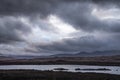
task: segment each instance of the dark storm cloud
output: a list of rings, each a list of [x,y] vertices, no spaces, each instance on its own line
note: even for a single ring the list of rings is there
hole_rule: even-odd
[[[90,14],[92,9],[88,3],[78,3],[74,2],[76,3],[66,3],[62,4],[62,7],[61,4],[58,8],[60,9],[57,9],[56,14],[59,14],[57,15],[61,18],[66,22],[67,22],[77,28],[78,28],[89,29],[87,30],[91,29],[91,26],[89,25],[92,25],[93,21],[94,21],[98,22],[94,19],[94,17],[91,18],[91,14]],[[95,24],[93,24],[93,25],[97,25]]]
[[[46,16],[52,13],[54,13],[54,9],[56,9],[58,5],[64,3],[69,3],[67,4],[76,2],[80,3],[79,2],[81,3],[82,2],[92,2],[92,0],[1,0],[0,3],[0,14],[3,15],[22,15],[27,14],[25,15],[33,14],[37,13],[35,14],[41,14],[41,16]]]
[[[76,28],[78,29],[82,29],[86,31],[91,32],[98,30],[98,31],[100,30],[112,32],[120,32],[120,28],[119,25],[120,25],[119,21],[115,20],[117,21],[112,21],[108,22],[103,20],[98,19],[96,16],[92,15],[93,8],[95,7],[95,4],[94,4],[90,2],[91,3],[85,2],[78,3],[74,2],[76,3],[65,3],[61,5],[63,6],[59,5],[59,6],[57,10],[56,9],[56,14],[66,22],[72,25]],[[111,6],[110,8],[112,8]]]
[[[85,9],[86,11],[86,6],[90,5],[88,4],[90,3],[99,4],[107,3],[112,3],[116,5],[117,3],[118,5],[120,1],[119,0],[113,1],[115,0],[0,0],[0,14],[3,15],[11,15],[16,14],[20,15],[27,14],[25,15],[31,14],[35,14],[33,13],[40,14],[42,15],[40,16],[46,16],[52,13],[54,13],[54,9],[56,9],[59,4],[62,8],[62,4],[65,3],[67,3],[66,6],[68,5],[69,7],[69,3],[82,3],[80,4],[89,3],[85,5],[82,7],[85,7],[84,11]],[[73,6],[72,6],[73,8],[75,7]],[[108,5],[110,4],[106,4]]]
[[[79,30],[79,29],[89,33],[91,33],[95,31],[103,33],[102,32],[102,31],[106,33],[101,34],[101,36],[107,33],[110,34],[108,33],[112,34],[110,33],[116,34],[108,37],[110,38],[103,37],[101,38],[105,38],[103,40],[99,40],[99,37],[98,39],[94,36],[89,36],[91,35],[80,37],[79,35],[77,38],[69,39],[58,42],[53,43],[49,45],[41,45],[36,47],[39,49],[44,49],[50,51],[59,51],[64,53],[65,52],[71,52],[84,51],[88,51],[105,50],[109,50],[114,49],[112,50],[120,49],[119,42],[120,38],[119,40],[115,35],[119,35],[120,29],[119,25],[120,25],[119,21],[115,20],[108,22],[110,21],[104,21],[100,20],[93,15],[91,14],[93,9],[97,5],[101,8],[107,8],[109,9],[114,7],[109,6],[109,3],[111,3],[115,5],[119,5],[118,4],[107,1],[103,1],[100,3],[96,1],[97,2],[90,0],[92,1],[84,2],[80,2],[80,0],[76,0],[71,2],[65,1],[65,3],[59,4],[58,7],[54,10],[54,14],[56,14],[60,18],[67,23],[71,24],[74,27]],[[97,35],[98,37],[100,36],[98,35]],[[103,5],[101,4],[104,3]],[[67,2],[69,3],[66,3]]]
[[[38,46],[38,48],[50,50],[48,51],[54,51],[67,52],[71,53],[75,52],[84,51],[89,51],[100,50],[104,48],[101,48],[107,44],[104,44],[104,42],[102,42],[99,40],[94,39],[94,37],[89,36],[85,36],[87,37],[76,38],[65,40],[62,42],[52,43],[54,44],[42,46]]]
[[[111,50],[120,50],[119,40],[120,40],[120,39],[119,39],[115,39],[119,37],[117,35],[116,37],[114,36],[111,38],[104,40],[100,40],[96,38],[93,36],[83,36],[85,37],[80,37],[71,39],[67,39],[62,41],[53,43],[49,45],[44,45],[36,46],[36,50],[37,48],[39,52],[39,49],[41,52],[41,49],[45,51],[46,50],[50,52],[52,52],[52,54],[56,54],[57,52],[62,53],[72,53],[84,51],[89,51],[87,52],[92,51],[96,51]]]
[[[29,27],[22,22],[20,22],[17,18],[19,16],[23,17],[28,16],[30,17],[34,24],[35,23],[41,22],[38,21],[39,22],[34,21],[36,22],[33,21],[34,20],[36,20],[31,18],[34,17],[31,15],[35,14],[34,16],[36,16],[33,18],[37,18],[36,15],[37,14],[39,14],[43,17],[51,13],[52,9],[53,7],[54,9],[54,5],[58,5],[56,4],[56,0],[0,0],[0,21],[1,19],[0,24],[0,43],[4,43],[3,42],[5,43],[15,41],[21,41],[21,36],[16,32],[20,31],[24,33],[25,34],[30,31],[30,27]],[[13,16],[13,18],[16,18],[16,21],[15,20],[11,20],[13,19],[8,17]],[[45,23],[42,23],[39,25],[42,26],[48,26],[46,25],[42,25]],[[44,27],[45,28],[41,27],[41,28],[45,29],[44,28],[47,29]]]
[[[106,5],[112,5],[110,4],[118,5],[119,7],[120,3],[120,0],[92,0],[93,3],[103,5],[103,6]]]
[[[97,4],[99,4],[97,5],[102,4],[106,6],[109,6],[109,2],[110,3],[115,4],[113,5],[119,4],[120,1],[118,0],[115,1],[111,0],[85,0],[87,1],[81,0],[41,0],[43,1],[39,0],[1,0],[0,3],[0,14],[3,15],[27,15],[27,17],[30,13],[31,14],[30,17],[37,15],[41,15],[42,17],[46,17],[51,14],[55,14],[59,16],[66,22],[67,22],[77,28],[77,29],[82,28],[84,30],[93,31],[97,29],[102,30],[106,30],[111,31],[112,29],[110,30],[111,25],[108,25],[106,22],[98,20],[98,19],[91,15],[92,7],[91,5]],[[116,27],[120,24],[116,25],[116,24],[112,26],[116,26],[115,28],[116,30]],[[108,4],[104,4],[104,3],[108,3]],[[102,7],[102,6],[103,5],[99,6]],[[108,27],[103,27],[106,26]]]
[[[14,20],[14,17],[1,17],[0,20],[0,43],[7,43],[15,41],[22,41],[22,40],[19,34],[18,35],[18,31],[22,32],[26,34],[28,34],[26,33],[30,31],[30,29],[28,27],[18,20],[15,18]]]
[[[56,1],[58,0],[1,0],[0,3],[0,14],[3,15],[22,15],[26,14],[27,15],[37,13],[37,14],[41,14],[41,16],[45,16],[51,13],[52,9],[56,6],[54,5],[57,5]]]
[[[63,39],[62,41],[51,42],[50,44],[42,45],[38,43],[40,45],[38,46],[35,45],[38,52],[48,53],[50,52],[54,53],[61,52],[67,52],[86,51],[104,50],[119,49],[120,45],[119,43],[120,39],[120,38],[118,38],[120,35],[120,24],[118,20],[108,21],[110,22],[100,20],[93,15],[91,14],[93,10],[96,6],[102,9],[112,9],[115,5],[119,9],[120,4],[120,0],[0,0],[0,43],[6,43],[14,41],[20,41],[22,40],[21,35],[20,35],[16,32],[20,31],[25,34],[30,34],[28,33],[32,30],[31,29],[28,25],[25,25],[25,22],[22,22],[17,19],[18,15],[20,17],[22,16],[23,18],[27,16],[32,24],[39,26],[40,29],[53,32],[52,28],[49,27],[49,24],[48,24],[43,21],[39,21],[39,18],[46,19],[50,14],[55,15],[61,19],[66,23],[70,24],[75,28],[78,30],[85,31],[83,32],[89,33],[93,33],[94,31],[99,32],[103,32],[104,34],[101,34],[101,36],[105,34],[115,34],[108,37],[110,38],[106,38],[102,40],[98,40],[99,34],[96,38],[94,35],[78,36],[74,38],[67,39]],[[11,16],[15,17],[16,21],[11,18],[8,17]],[[31,48],[25,51],[32,52]],[[34,26],[31,27],[34,28]]]

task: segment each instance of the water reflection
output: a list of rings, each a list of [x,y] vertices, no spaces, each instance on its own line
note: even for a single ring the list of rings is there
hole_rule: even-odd
[[[116,74],[120,75],[120,67],[118,66],[97,66],[83,65],[2,65],[1,64],[0,69],[5,70],[18,69],[22,69],[26,70],[27,69],[42,70],[52,70],[57,71],[54,69],[62,69],[62,71],[77,72],[88,72],[103,73]],[[79,69],[79,70],[76,69],[80,68]]]

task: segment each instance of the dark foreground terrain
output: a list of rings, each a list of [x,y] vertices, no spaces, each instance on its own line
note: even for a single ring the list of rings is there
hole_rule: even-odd
[[[0,80],[120,80],[120,75],[103,74],[93,73],[79,73],[63,72],[59,72],[47,71],[43,71],[27,70],[0,70]]]
[[[29,59],[25,58],[26,59],[20,59],[12,58],[8,57],[0,58],[0,65],[35,65],[33,64],[38,65],[44,64],[42,65],[53,64],[72,64],[87,65],[103,65],[107,66],[105,65],[112,66],[120,66],[120,55],[115,55],[117,56],[107,56],[93,57],[51,57],[37,58],[33,58]]]

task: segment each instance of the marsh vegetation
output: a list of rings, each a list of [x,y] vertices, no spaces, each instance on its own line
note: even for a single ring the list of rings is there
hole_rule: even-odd
[[[0,80],[120,80],[120,75],[103,74],[97,73],[82,73],[78,72],[80,73],[65,72],[57,71],[58,72],[52,71],[44,71],[28,70],[0,70]]]

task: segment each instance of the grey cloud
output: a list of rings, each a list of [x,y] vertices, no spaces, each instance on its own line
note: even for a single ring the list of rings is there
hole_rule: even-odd
[[[98,19],[94,16],[91,13],[94,3],[96,6],[96,4],[100,5],[98,3],[88,2],[77,2],[82,0],[78,0],[72,1],[72,0],[69,2],[64,0],[65,2],[65,3],[63,2],[56,7],[53,12],[55,14],[60,18],[67,23],[71,24],[72,25],[77,29],[80,29],[86,32],[91,33],[95,31],[102,31],[108,33],[108,34],[111,33],[116,34],[109,37],[112,37],[109,39],[105,38],[107,39],[100,40],[96,38],[93,36],[89,36],[81,37],[75,38],[68,40],[64,40],[60,42],[53,43],[43,46],[41,46],[41,45],[36,48],[41,49],[44,51],[46,51],[46,50],[50,52],[52,51],[57,52],[68,52],[85,51],[91,51],[100,50],[104,50],[119,49],[119,39],[114,35],[119,35],[118,33],[120,32],[119,21],[112,21],[108,22],[106,21],[102,21]],[[102,33],[101,37],[103,35]],[[103,4],[106,5],[108,4]],[[105,5],[104,7],[106,7]],[[115,39],[112,39],[113,38]]]
[[[28,27],[21,22],[16,19],[14,20],[13,18],[15,17],[1,17],[0,20],[0,43],[7,43],[15,41],[22,41],[22,40],[21,36],[16,32],[20,31],[23,32],[24,34],[28,34],[26,33],[30,31],[30,29]]]
[[[67,23],[68,23],[72,25],[74,25],[72,26],[78,29],[81,29],[88,32],[99,31],[103,30],[102,31],[114,32],[118,32],[120,31],[119,27],[120,29],[119,24],[120,26],[119,20],[117,21],[118,20],[108,21],[110,22],[100,20],[93,15],[92,16],[92,12],[94,5],[94,4],[90,2],[91,3],[85,2],[78,3],[74,2],[75,3],[66,3],[59,5],[60,6],[56,9],[55,14],[56,14]]]
[[[22,15],[26,14],[27,15],[31,14],[31,15],[35,13],[37,14],[41,14],[41,16],[45,16],[51,13],[52,9],[55,8],[56,4],[57,6],[56,0],[1,0],[0,3],[0,14],[3,15]]]
[[[56,9],[59,4],[67,3],[78,2],[89,2],[89,0],[83,1],[85,0],[1,0],[0,3],[0,15],[27,15],[32,14],[30,15],[39,14],[44,17],[50,14],[53,14],[54,13],[54,9]]]
[[[46,49],[51,51],[55,51],[68,52],[84,51],[99,50],[104,46],[106,45],[104,41],[99,41],[101,40],[96,39],[92,36],[83,36],[85,37],[80,37],[71,39],[67,39],[60,42],[56,42],[52,44],[48,45],[40,46],[38,46],[38,50],[39,48],[43,49]]]
[[[70,24],[74,26],[73,27],[79,30],[79,29],[85,32],[90,33],[94,32],[95,31],[102,32],[102,31],[107,33],[108,34],[114,34],[105,39],[101,40],[100,40],[95,37],[90,35],[88,36],[82,36],[84,37],[77,36],[77,38],[67,39],[63,40],[59,42],[55,42],[50,44],[42,45],[41,44],[38,46],[35,45],[38,52],[47,53],[71,52],[82,51],[87,51],[104,50],[119,49],[120,47],[119,43],[120,39],[119,37],[120,35],[120,25],[119,21],[112,21],[110,22],[102,21],[96,18],[95,16],[91,15],[91,11],[92,11],[94,5],[96,5],[100,7],[101,8],[112,8],[115,4],[115,6],[119,6],[119,0],[85,0],[87,1],[83,0],[0,0],[0,43],[6,43],[14,41],[23,41],[21,37],[17,32],[18,31],[20,31],[24,33],[25,34],[29,34],[29,33],[31,30],[31,28],[19,21],[13,20],[8,16],[12,16],[10,15],[17,17],[22,15],[24,17],[29,17],[30,21],[30,23],[37,24],[42,30],[51,31],[53,32],[52,28],[49,27],[49,24],[43,22],[39,22],[39,19],[41,16],[43,20],[51,14],[56,15],[60,18],[65,22]],[[25,51],[30,52],[34,52],[34,50],[31,50],[31,48]],[[101,37],[103,35],[102,33]]]
[[[92,0],[93,3],[103,5],[103,6],[106,5],[114,4],[115,5],[120,5],[120,1],[118,0]]]
[[[108,0],[104,1],[106,0],[86,0],[88,1],[80,0],[60,0],[62,1],[58,0],[42,0],[44,1],[38,0],[1,0],[0,5],[0,14],[7,15],[17,14],[18,16],[20,15],[24,15],[28,16],[28,15],[31,17],[35,17],[37,15],[41,15],[43,18],[43,16],[46,17],[51,14],[55,14],[59,16],[61,18],[66,22],[72,25],[76,28],[79,29],[79,28],[85,30],[89,31],[100,30],[105,30],[112,31],[112,30],[114,31],[119,29],[119,28],[117,29],[117,28],[119,24],[118,25],[116,24],[112,25],[117,27],[113,27],[116,29],[112,29],[110,30],[111,25],[110,25],[107,23],[103,21],[98,20],[98,19],[91,15],[91,12],[93,8],[92,9],[92,5],[97,4],[99,5],[99,3],[111,3],[109,2],[118,3],[116,2],[120,3],[118,1]],[[40,27],[43,28],[44,30],[44,27]],[[103,5],[99,6],[102,7],[102,6]],[[32,15],[29,15],[30,13]],[[109,4],[104,4],[107,5]]]
[[[81,26],[84,30],[84,28],[87,29],[91,29],[90,25],[92,21],[92,19],[95,20],[92,18],[91,20],[90,16],[91,18],[91,14],[90,14],[92,7],[91,9],[90,4],[86,3],[67,3],[63,4],[61,7],[61,4],[58,8],[60,9],[57,9],[56,14],[66,22],[72,25],[77,28],[81,28]]]
[[[73,53],[83,51],[94,51],[109,50],[118,50],[120,49],[120,45],[118,44],[120,39],[117,39],[117,41],[115,36],[113,40],[113,37],[105,40],[100,40],[96,38],[93,36],[84,36],[82,37],[75,38],[71,39],[68,39],[58,42],[53,43],[49,45],[41,45],[36,47],[36,49],[40,50],[41,49],[45,51],[46,50],[50,51],[48,52],[53,52],[51,51],[56,52],[51,54],[55,54],[59,52],[60,54],[60,52],[63,53]]]
[[[81,4],[85,3],[89,3],[87,4],[92,3],[97,4],[102,3],[100,4],[106,3],[110,3],[110,2],[112,3],[119,4],[119,0],[113,1],[115,0],[1,0],[0,3],[0,14],[3,15],[14,15],[14,14],[18,15],[22,15],[26,14],[27,15],[36,13],[37,14],[41,14],[41,16],[46,16],[50,14],[54,13],[54,9],[55,9],[59,6],[57,5],[61,5],[62,8],[62,5],[60,4],[67,3],[66,5],[70,3],[76,3],[74,2],[79,3],[83,3]],[[87,6],[89,5],[86,5],[83,7]],[[83,9],[86,10],[86,9],[87,8]],[[74,6],[73,7],[74,9]]]

